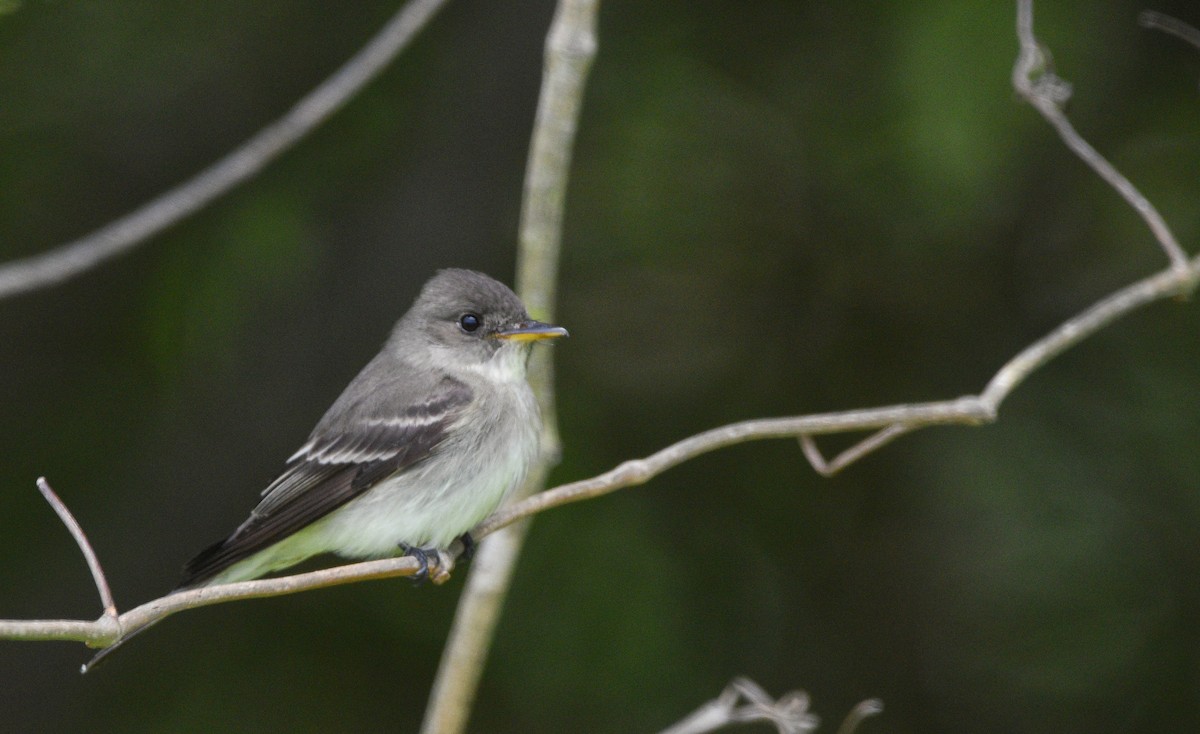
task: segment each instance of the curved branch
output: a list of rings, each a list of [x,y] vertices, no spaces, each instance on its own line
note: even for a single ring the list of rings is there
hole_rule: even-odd
[[[747,441],[776,438],[791,438],[903,426],[909,429],[948,424],[980,425],[994,421],[1001,401],[1028,375],[1100,328],[1149,303],[1189,292],[1200,277],[1200,256],[1190,261],[1185,273],[1170,269],[1116,292],[1067,322],[1005,364],[982,394],[937,402],[909,404],[804,416],[750,420],[718,427],[677,442],[643,459],[630,460],[601,475],[550,489],[498,512],[478,526],[474,533],[479,539],[522,519],[564,504],[597,497],[622,488],[639,485],[677,465],[702,454]],[[411,575],[418,568],[414,559],[403,557],[358,563],[289,576],[255,580],[176,593],[148,602],[113,619],[106,615],[95,621],[57,620],[0,620],[0,638],[23,640],[76,640],[100,648],[177,612],[223,602],[280,595],[366,580]],[[459,554],[454,551],[448,554],[452,560]]]
[[[0,299],[61,283],[132,249],[149,238],[189,216],[251,177],[313,130],[339,109],[396,57],[444,4],[447,0],[411,0],[353,57],[335,73],[295,105],[282,117],[261,130],[237,149],[186,182],[152,200],[138,209],[81,238],[44,253],[0,265]]]

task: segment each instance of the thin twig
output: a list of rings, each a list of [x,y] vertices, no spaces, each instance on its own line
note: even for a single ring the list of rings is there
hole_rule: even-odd
[[[1146,223],[1176,270],[1183,271],[1188,266],[1188,257],[1156,209],[1125,176],[1114,167],[1079,134],[1063,112],[1062,107],[1070,96],[1070,85],[1054,73],[1049,57],[1034,35],[1032,0],[1018,0],[1017,29],[1020,51],[1013,70],[1012,81],[1015,90],[1035,108],[1053,126],[1069,149],[1088,165],[1137,211]]]
[[[587,76],[597,49],[596,22],[599,0],[560,0],[545,41],[543,78],[527,162],[519,236],[516,289],[534,317],[552,321],[555,309],[563,215],[574,142]],[[457,608],[420,729],[425,734],[458,734],[465,729],[478,685],[529,525],[521,522],[482,544]],[[542,410],[541,457],[515,499],[543,490],[550,467],[557,463],[561,452],[554,400],[552,350],[542,349],[531,360],[529,378]]]
[[[1147,10],[1139,14],[1138,19],[1139,24],[1146,28],[1161,31],[1180,39],[1200,50],[1200,30],[1176,18],[1155,11]]]
[[[51,487],[45,477],[39,477],[36,482],[39,491],[50,505],[71,534],[84,557],[91,573],[99,595],[104,614],[114,618],[118,615],[110,587],[98,559],[82,528],[73,515]]]
[[[136,210],[83,237],[44,253],[0,265],[0,299],[61,283],[133,248],[197,211],[251,177],[313,130],[347,102],[396,57],[444,4],[447,0],[411,0],[351,59],[280,118],[261,130],[237,149],[186,182],[154,199]]]

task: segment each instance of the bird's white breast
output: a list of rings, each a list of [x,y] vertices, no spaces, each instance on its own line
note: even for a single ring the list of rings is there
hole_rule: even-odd
[[[523,379],[473,405],[448,436],[431,457],[412,468],[386,480],[311,527],[308,540],[325,546],[325,550],[352,557],[394,556],[399,545],[444,548],[489,515],[522,480],[538,451],[540,424],[535,398]]]

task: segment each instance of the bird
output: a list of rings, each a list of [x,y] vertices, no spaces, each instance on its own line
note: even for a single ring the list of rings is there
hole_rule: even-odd
[[[495,510],[522,480],[539,451],[541,420],[537,401],[525,375],[532,344],[568,336],[566,328],[533,320],[516,294],[502,283],[474,270],[442,269],[426,282],[410,309],[398,321],[382,349],[345,388],[274,481],[265,488],[257,505],[234,531],[188,560],[176,591],[254,579],[324,553],[356,559],[410,555],[418,561],[417,582],[428,578],[428,561],[459,539],[468,552],[475,547],[469,531]],[[85,672],[132,635],[127,635],[83,667]]]

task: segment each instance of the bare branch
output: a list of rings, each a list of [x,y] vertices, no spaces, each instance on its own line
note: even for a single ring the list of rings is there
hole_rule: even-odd
[[[526,170],[520,227],[516,287],[534,317],[552,321],[555,308],[563,214],[574,142],[587,76],[597,49],[596,22],[599,0],[559,0],[545,43],[543,77]],[[528,526],[526,522],[506,530],[482,545],[458,605],[420,730],[425,734],[458,734],[464,730]],[[554,382],[550,349],[535,353],[528,375],[542,410],[541,458],[517,495],[518,499],[542,490],[550,467],[558,462],[561,451],[554,401]]]
[[[1139,24],[1146,28],[1161,31],[1174,36],[1188,43],[1200,51],[1200,30],[1176,18],[1155,11],[1147,10],[1139,14],[1138,20]]]
[[[1012,81],[1015,90],[1035,108],[1056,130],[1068,148],[1089,166],[1138,212],[1166,253],[1174,269],[1184,271],[1188,265],[1187,256],[1154,206],[1118,171],[1077,132],[1061,109],[1071,94],[1071,85],[1054,73],[1049,55],[1034,37],[1032,0],[1018,0],[1017,29],[1020,51],[1013,70]]]
[[[106,616],[117,617],[116,606],[103,570],[94,551],[83,530],[73,515],[53,490],[44,477],[39,477],[36,482],[38,489],[54,510],[74,538],[87,563],[100,597],[102,608]]]
[[[295,105],[281,118],[264,128],[240,147],[186,182],[154,199],[136,210],[79,239],[42,254],[0,265],[0,299],[61,283],[135,247],[149,238],[189,216],[251,177],[313,130],[339,109],[397,56],[447,0],[411,0],[353,57],[335,73]]]
[[[953,424],[978,425],[994,421],[1001,401],[1029,374],[1103,326],[1150,302],[1190,292],[1200,274],[1200,256],[1191,260],[1185,273],[1171,268],[1110,295],[1040,340],[1002,367],[983,394],[952,400],[793,417],[751,420],[715,428],[667,447],[646,458],[628,461],[603,474],[548,490],[494,514],[474,531],[479,539],[519,520],[557,506],[602,495],[626,487],[638,485],[695,456],[746,441],[771,438],[789,438],[903,426],[908,430],[929,426]],[[113,620],[108,614],[93,622],[65,620],[0,620],[0,638],[23,640],[76,640],[100,648],[176,612],[223,602],[280,595],[372,579],[411,575],[418,568],[414,559],[403,557],[354,564],[292,576],[255,580],[176,593],[141,605]],[[871,439],[874,448],[895,437],[884,431]],[[859,449],[855,459],[866,454]]]

